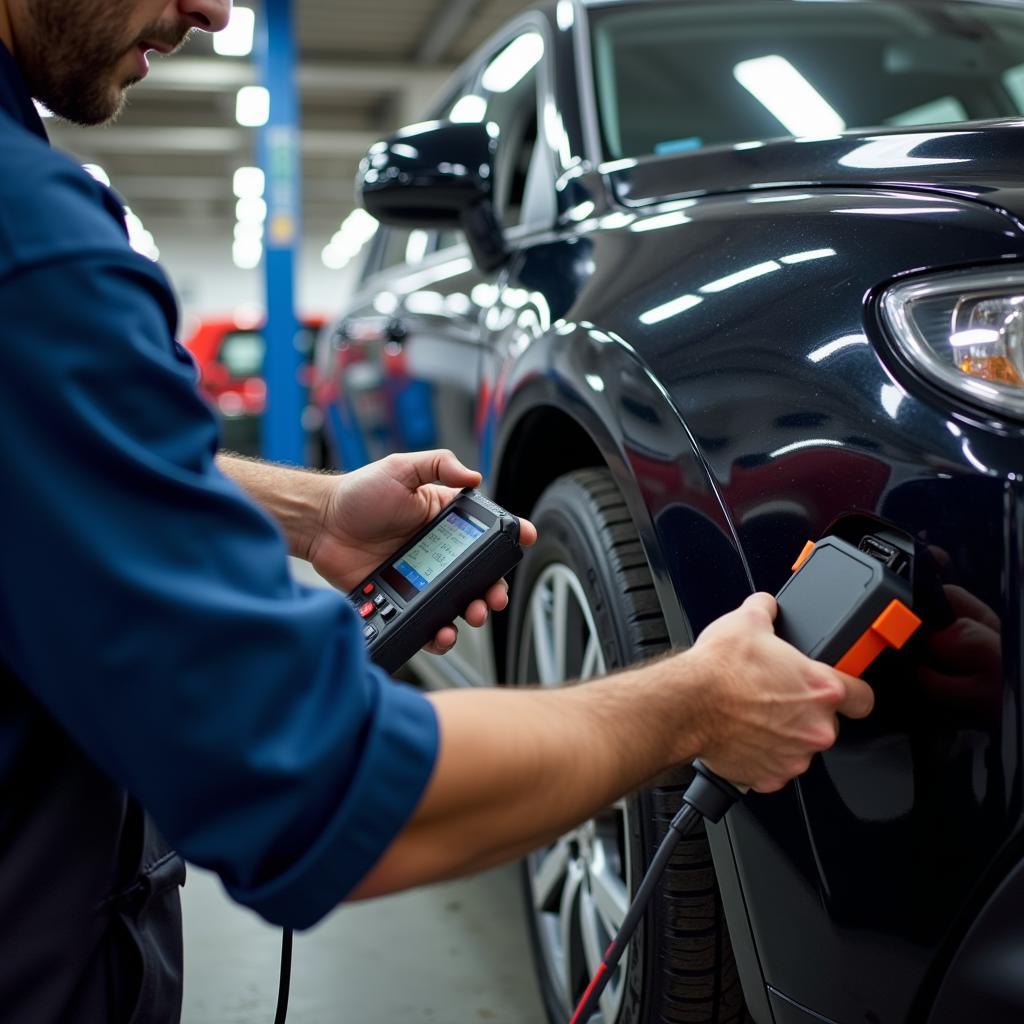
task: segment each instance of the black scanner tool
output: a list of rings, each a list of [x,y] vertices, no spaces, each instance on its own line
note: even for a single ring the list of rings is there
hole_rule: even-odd
[[[364,622],[364,634],[371,657],[384,670],[392,674],[435,637],[437,631],[460,616],[469,605],[518,564],[524,555],[519,542],[519,520],[477,491],[466,488],[402,549],[375,570],[349,597]]]

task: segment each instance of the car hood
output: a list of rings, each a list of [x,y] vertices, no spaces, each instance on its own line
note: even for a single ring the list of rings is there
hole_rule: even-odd
[[[617,200],[628,207],[641,207],[666,200],[757,189],[844,186],[868,186],[922,189],[981,200],[1005,210],[1024,221],[1024,119],[914,130],[848,132],[838,136],[816,139],[791,139],[713,148],[690,154],[623,161],[603,166]]]

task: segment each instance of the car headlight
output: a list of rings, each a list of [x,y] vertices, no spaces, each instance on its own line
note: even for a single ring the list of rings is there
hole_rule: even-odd
[[[940,387],[957,393],[961,398],[996,412],[1024,418],[1024,269],[1011,271],[959,272],[933,276],[894,286],[882,298],[881,308],[884,321],[898,348],[912,366]]]

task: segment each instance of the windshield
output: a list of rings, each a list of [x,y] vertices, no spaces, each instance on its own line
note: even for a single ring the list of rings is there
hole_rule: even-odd
[[[882,2],[836,3],[830,0],[733,2],[659,2],[593,8],[590,12],[596,85],[606,159],[613,159],[696,150],[708,146],[791,136],[821,138],[849,129],[943,124],[1024,115],[1024,9],[964,2]]]

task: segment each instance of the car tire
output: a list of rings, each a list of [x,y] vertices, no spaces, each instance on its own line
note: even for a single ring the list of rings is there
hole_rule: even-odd
[[[645,555],[625,503],[609,471],[596,469],[575,472],[556,481],[544,492],[531,515],[541,536],[517,572],[513,589],[506,679],[514,686],[540,681],[543,687],[610,672],[667,650],[670,642]],[[686,767],[618,804],[523,862],[523,887],[538,980],[552,1024],[565,1024],[593,973],[674,814],[692,771]],[[748,1020],[704,828],[679,844],[645,919],[602,999],[600,1024],[741,1024]]]

